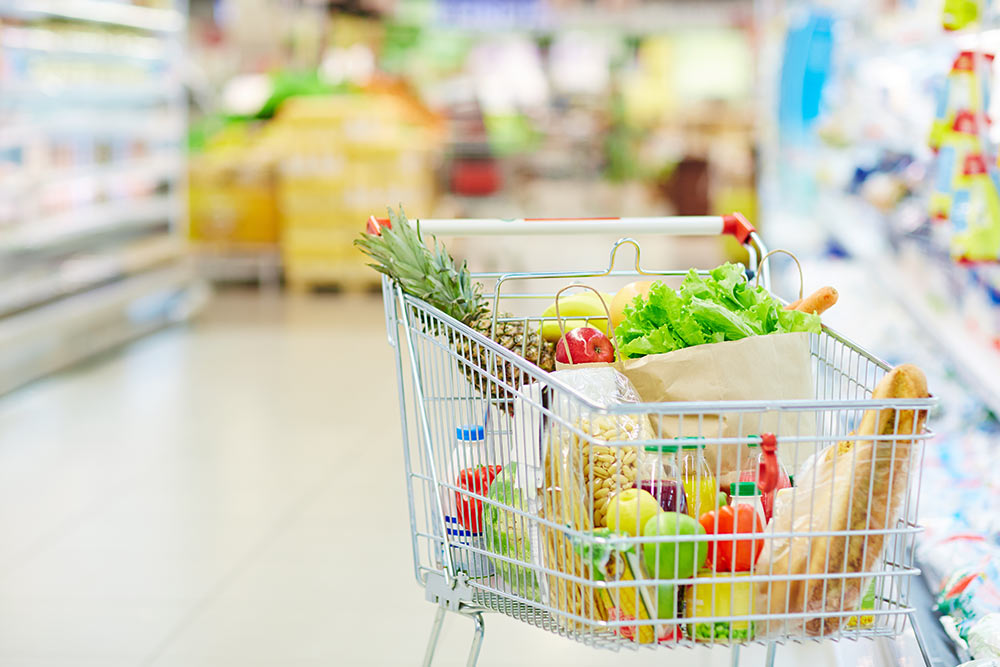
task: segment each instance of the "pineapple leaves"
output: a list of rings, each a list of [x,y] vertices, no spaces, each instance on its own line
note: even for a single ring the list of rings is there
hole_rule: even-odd
[[[364,233],[353,243],[374,262],[368,265],[393,279],[408,293],[424,300],[460,321],[469,322],[488,309],[479,286],[473,282],[466,263],[457,268],[454,261],[443,244],[432,235],[429,246],[424,242],[419,229],[419,220],[411,225],[400,206],[399,212],[388,209],[391,226],[382,227],[379,235]]]

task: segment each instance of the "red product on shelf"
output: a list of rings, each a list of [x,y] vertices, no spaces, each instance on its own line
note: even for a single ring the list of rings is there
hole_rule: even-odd
[[[487,196],[496,192],[501,187],[501,178],[495,159],[470,159],[464,158],[454,160],[451,168],[450,185],[452,191],[456,194],[468,196]]]

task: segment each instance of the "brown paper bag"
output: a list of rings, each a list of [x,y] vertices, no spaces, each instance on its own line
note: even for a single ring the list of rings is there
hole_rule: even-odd
[[[808,333],[788,333],[749,337],[741,340],[695,346],[667,353],[624,360],[623,371],[645,402],[814,399],[814,385]],[[740,413],[723,413],[703,416],[700,434],[698,417],[669,415],[653,417],[654,427],[662,438],[699,435],[706,437],[742,437],[752,434],[771,432],[781,435],[811,436],[815,433],[814,413],[796,413],[779,422],[780,415],[776,410],[762,413],[743,413],[743,424],[739,423]],[[748,447],[707,445],[705,449],[706,460],[712,471],[721,473],[720,484],[735,481],[735,473],[747,453]],[[794,443],[783,442],[778,449],[779,458],[787,470],[795,471],[798,463],[811,453],[811,448],[804,445],[801,457]]]

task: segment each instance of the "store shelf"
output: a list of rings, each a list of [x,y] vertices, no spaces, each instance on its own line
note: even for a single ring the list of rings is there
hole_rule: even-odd
[[[0,98],[6,102],[28,102],[41,99],[53,99],[68,100],[91,103],[133,103],[137,101],[172,101],[180,97],[183,91],[180,82],[164,77],[162,81],[137,83],[105,83],[101,81],[90,81],[68,84],[64,83],[0,82]]]
[[[178,151],[164,151],[147,157],[95,165],[84,165],[58,170],[49,170],[39,175],[24,173],[11,175],[0,181],[0,196],[15,196],[25,188],[58,186],[66,187],[88,183],[104,189],[108,189],[123,181],[174,181],[180,178],[184,164],[182,157]]]
[[[881,274],[886,288],[898,301],[944,355],[949,358],[955,370],[980,398],[996,415],[1000,416],[1000,351],[986,341],[974,335],[952,308],[943,304],[939,307],[932,307],[926,291],[920,287],[922,281],[918,275],[895,262],[887,262]]]
[[[694,27],[714,27],[727,22],[734,16],[747,16],[753,11],[746,3],[733,0],[718,0],[704,1],[679,0],[670,2],[652,3],[631,3],[612,11],[596,6],[570,6],[554,8],[528,3],[509,2],[501,3],[474,2],[456,3],[453,8],[444,5],[433,17],[438,23],[461,28],[465,31],[494,32],[508,30],[548,33],[553,31],[590,30],[614,31],[628,34],[641,35]],[[397,18],[402,21],[411,21],[418,24],[427,22],[429,17],[419,9],[414,12],[397,12]]]
[[[139,135],[148,141],[161,141],[173,139],[179,141],[184,129],[184,115],[178,111],[151,111],[131,110],[126,113],[107,111],[100,113],[89,112],[81,109],[71,114],[61,113],[15,124],[0,126],[0,148],[24,144],[30,137],[55,132],[86,132],[98,135],[123,136],[132,136]]]
[[[954,645],[943,631],[938,615],[932,611],[936,606],[935,597],[930,588],[925,576],[914,577],[914,582],[910,590],[910,604],[916,609],[914,630],[921,635],[926,653],[926,657],[932,667],[950,667],[964,661],[958,654]]]
[[[113,57],[150,61],[165,61],[170,55],[166,42],[152,35],[116,34],[103,41],[96,39],[92,32],[56,32],[46,27],[25,27],[5,26],[0,33],[5,48],[47,53],[64,56],[97,56],[102,58]]]
[[[183,216],[185,109],[180,69],[187,2],[183,0],[156,3],[127,0],[0,0],[0,19],[7,19],[0,40],[15,59],[27,65],[0,70],[0,149],[8,156],[0,188],[5,224],[0,225],[0,392],[191,314],[189,296],[199,292],[191,266],[184,256],[176,224]]]
[[[71,257],[53,266],[42,266],[39,270],[20,275],[16,274],[7,280],[0,281],[0,316],[4,316],[91,289],[131,275],[152,269],[178,259],[182,256],[182,246],[178,240],[168,234],[131,244],[113,252]]]
[[[602,8],[573,6],[552,11],[550,25],[563,30],[614,30],[631,34],[647,34],[693,27],[716,27],[734,15],[748,15],[751,10],[746,3],[727,0],[714,0],[697,2],[639,3],[611,12]]]
[[[26,252],[64,248],[93,235],[122,232],[129,232],[167,223],[178,215],[179,201],[173,195],[160,195],[139,200],[98,204],[70,211],[36,221],[23,223],[12,228],[0,231],[0,253]]]
[[[0,15],[15,15],[21,17],[49,17],[84,21],[146,30],[164,33],[172,33],[182,31],[185,22],[184,15],[175,9],[161,9],[142,7],[123,3],[98,0],[0,0]]]
[[[190,267],[179,265],[99,288],[17,315],[0,320],[0,393],[5,393],[26,383],[92,355],[129,341],[173,323],[186,320],[206,302],[207,291],[204,285],[194,280]]]

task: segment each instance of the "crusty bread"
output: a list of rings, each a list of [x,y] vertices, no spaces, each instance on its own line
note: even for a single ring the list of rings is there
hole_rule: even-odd
[[[809,574],[815,577],[804,580],[760,582],[758,602],[763,603],[763,613],[852,611],[857,609],[868,581],[861,578],[829,578],[823,575],[871,571],[881,557],[885,536],[881,534],[838,536],[811,536],[815,531],[886,530],[898,517],[901,503],[910,480],[912,439],[892,439],[882,441],[862,440],[840,442],[823,451],[806,479],[800,479],[795,502],[776,503],[774,521],[775,531],[801,533],[803,537],[770,539],[756,567],[757,572],[778,576]],[[927,410],[867,410],[857,430],[857,436],[903,436],[920,434],[924,425]],[[914,399],[928,397],[925,375],[917,366],[903,365],[894,369],[879,382],[872,399]],[[821,617],[787,625],[770,623],[767,631],[795,632],[801,625],[809,635],[827,635],[838,631],[845,619],[841,617]]]

